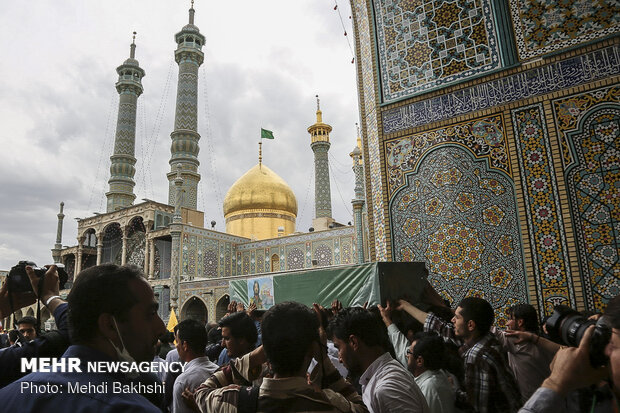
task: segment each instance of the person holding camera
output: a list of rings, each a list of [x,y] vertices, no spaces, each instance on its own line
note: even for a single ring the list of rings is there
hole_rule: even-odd
[[[606,366],[593,366],[591,360],[593,339],[596,327],[592,325],[585,332],[578,347],[562,347],[557,353],[551,365],[551,374],[520,410],[519,413],[546,413],[577,412],[581,411],[580,407],[574,403],[573,399],[567,398],[570,392],[590,386],[600,384],[603,380],[607,380],[611,387],[612,397],[601,400],[594,399],[588,412],[620,412],[620,296],[616,296],[609,303],[605,312],[606,321],[611,328],[611,335],[603,353],[609,359]]]
[[[35,327],[31,322],[18,324],[21,327],[31,327],[33,331],[23,332],[23,338],[18,339],[18,344],[5,349],[0,354],[0,388],[1,388],[27,374],[21,372],[21,359],[39,357],[59,357],[69,345],[69,335],[67,317],[67,303],[59,297],[59,278],[56,266],[52,264],[40,279],[31,266],[25,266],[25,272],[29,279],[32,290],[27,292],[9,292],[8,281],[4,283],[0,289],[0,319],[9,316],[14,305],[13,310],[17,310],[32,304],[36,302],[38,297],[54,317],[58,329],[57,333],[36,337]]]

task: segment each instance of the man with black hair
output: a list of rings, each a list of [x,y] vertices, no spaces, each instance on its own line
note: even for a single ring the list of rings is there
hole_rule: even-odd
[[[37,320],[32,316],[26,316],[19,319],[16,323],[17,329],[27,342],[34,340],[38,335],[37,329],[36,324],[37,326]]]
[[[428,412],[428,406],[424,397],[413,378],[401,364],[393,358],[386,348],[386,343],[390,343],[387,332],[380,319],[361,307],[342,309],[329,323],[329,334],[339,352],[339,358],[352,375],[358,377],[362,390],[363,400],[371,413],[388,412]]]
[[[72,412],[129,411],[160,412],[158,408],[137,392],[116,392],[117,385],[131,387],[136,384],[130,374],[107,372],[91,372],[88,367],[89,362],[108,362],[117,361],[150,363],[154,356],[154,346],[159,336],[165,332],[165,327],[157,312],[158,305],[154,297],[153,290],[145,279],[141,270],[136,267],[105,264],[85,269],[78,275],[68,298],[70,332],[74,344],[67,349],[60,360],[79,358],[79,371],[67,368],[63,371],[32,373],[0,390],[0,397],[5,411],[66,411],[69,407]],[[101,385],[102,391],[69,391],[69,385],[74,389],[81,384],[96,386]],[[149,384],[151,389],[143,389],[147,394],[162,390],[155,384]],[[61,389],[62,391],[37,391],[42,388]]]
[[[329,360],[326,349],[326,334],[315,313],[303,304],[291,302],[284,302],[271,307],[264,315],[262,325],[263,345],[240,358],[233,361],[206,381],[195,393],[196,402],[202,412],[217,413],[232,413],[244,411],[259,412],[368,412],[360,396],[355,392],[354,388],[343,379]],[[251,387],[228,386],[232,384],[244,384],[257,377],[263,362],[268,360],[273,370],[273,378],[264,378],[260,387]],[[313,384],[308,384],[306,376],[308,367],[313,357],[319,362],[310,375]]]
[[[539,332],[538,319],[535,308],[529,304],[517,304],[508,308],[506,312],[508,319],[506,324],[509,334],[494,328],[493,332],[507,354],[509,365],[517,382],[522,398],[523,403],[530,397],[550,373],[549,365],[555,353],[559,347],[547,342],[544,338],[538,336]],[[529,332],[536,337],[532,340],[519,340],[511,336],[510,331],[517,332]]]
[[[494,318],[494,312],[492,307],[486,300],[476,297],[467,297],[460,302],[450,323],[446,322],[431,312],[426,313],[404,300],[400,300],[397,309],[405,311],[424,324],[424,331],[435,331],[446,341],[458,345],[465,364],[464,386],[467,392],[457,391],[457,404],[462,405],[471,405],[475,411],[480,413],[503,412],[507,413],[516,412],[521,404],[521,397],[514,376],[509,368],[502,349],[498,341],[490,331]]]
[[[207,342],[207,334],[203,325],[196,320],[188,319],[179,323],[176,327],[176,347],[181,361],[186,362],[185,371],[178,376],[174,382],[172,412],[175,413],[190,413],[193,411],[183,402],[182,393],[186,388],[193,392],[197,387],[215,372],[219,368],[216,364],[211,362],[204,354],[204,350]]]
[[[218,364],[222,366],[231,359],[240,357],[254,349],[258,336],[257,330],[254,322],[248,314],[244,311],[239,311],[222,318],[218,324],[221,328],[222,340],[222,345],[227,351],[222,351],[218,360]]]
[[[408,370],[414,375],[416,383],[419,387],[427,402],[431,413],[452,413],[455,409],[455,394],[447,375],[441,370],[443,362],[445,358],[445,346],[443,341],[435,332],[419,332],[414,335],[411,345],[406,351],[407,357]]]

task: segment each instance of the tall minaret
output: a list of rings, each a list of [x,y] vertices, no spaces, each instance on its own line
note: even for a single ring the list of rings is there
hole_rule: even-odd
[[[189,24],[183,27],[181,31],[174,36],[178,46],[175,52],[175,59],[179,66],[179,71],[175,119],[175,128],[171,135],[172,140],[170,161],[171,171],[167,175],[169,182],[169,195],[168,204],[175,205],[176,191],[174,182],[177,176],[178,165],[180,166],[183,183],[183,192],[182,206],[193,209],[197,209],[197,190],[200,177],[198,170],[199,163],[198,158],[200,136],[197,131],[198,70],[204,59],[204,54],[201,49],[206,39],[194,24],[194,9],[192,0],[189,12]]]
[[[116,88],[120,96],[117,125],[114,149],[114,154],[110,157],[111,161],[109,185],[109,190],[106,194],[107,200],[107,213],[132,205],[136,197],[133,191],[135,184],[134,180],[136,159],[134,155],[135,151],[135,138],[136,122],[137,100],[143,91],[141,80],[145,75],[145,71],[139,67],[139,63],[135,58],[135,38],[136,32],[133,32],[133,41],[130,47],[130,57],[120,66],[116,70],[119,76]]]
[[[57,216],[58,220],[57,231],[56,242],[52,251],[52,257],[54,263],[61,263],[62,236],[63,222],[65,216],[63,212],[64,206],[64,202],[60,202],[60,210]]]
[[[320,103],[318,95],[316,95],[317,103],[317,110],[316,112],[317,122],[306,129],[311,137],[311,148],[314,152],[315,174],[315,218],[313,221],[313,226],[316,231],[328,229],[330,224],[334,222],[332,215],[328,155],[328,151],[330,147],[329,134],[333,128],[329,125],[322,122],[322,113],[320,109]]]
[[[361,147],[361,140],[358,126],[357,131],[358,135],[357,140],[357,144],[354,149],[350,154],[353,162],[352,168],[355,176],[355,198],[351,201],[352,203],[354,214],[354,222],[356,237],[356,243],[357,263],[361,264],[365,261],[363,233],[363,208],[365,201],[364,202],[363,165],[363,161]]]

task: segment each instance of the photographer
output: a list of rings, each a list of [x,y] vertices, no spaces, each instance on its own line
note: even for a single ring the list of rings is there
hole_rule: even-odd
[[[9,294],[7,282],[0,288],[0,319],[9,316],[11,311],[11,299],[15,306],[14,311],[35,303],[38,297],[54,317],[58,328],[58,332],[50,335],[39,336],[31,340],[19,337],[18,344],[5,349],[0,354],[0,388],[18,379],[27,373],[21,373],[21,359],[44,356],[49,357],[60,356],[68,345],[67,303],[59,297],[59,279],[56,267],[52,264],[43,276],[42,284],[31,266],[26,266],[25,270],[30,280],[32,291],[21,293],[12,293],[12,298]]]
[[[616,296],[609,303],[605,314],[612,329],[610,340],[605,349],[605,355],[610,358],[607,366],[594,368],[590,362],[590,347],[595,327],[591,325],[584,335],[578,347],[568,347],[560,349],[553,360],[551,367],[551,375],[543,382],[541,387],[536,391],[519,412],[520,413],[577,412],[579,408],[565,398],[573,390],[597,384],[606,379],[610,380],[613,394],[612,399],[594,400],[591,406],[590,412],[606,412],[619,411],[620,389],[620,296]]]

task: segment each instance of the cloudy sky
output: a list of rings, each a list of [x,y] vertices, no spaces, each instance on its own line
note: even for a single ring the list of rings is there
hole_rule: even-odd
[[[104,1],[32,0],[27,2],[7,1],[0,2],[0,29],[2,60],[0,67],[0,147],[3,155],[0,164],[0,269],[6,270],[23,258],[42,264],[49,263],[55,238],[59,203],[65,201],[63,245],[76,245],[76,219],[105,211],[105,196],[116,125],[118,98],[114,85],[118,77],[114,69],[128,57],[132,31],[138,31],[136,57],[145,71],[144,94],[139,98],[136,146],[136,201],[147,198],[166,203],[170,137],[173,127],[178,67],[174,61],[174,36],[188,21],[189,0],[108,0]],[[307,127],[315,122],[316,94],[320,95],[324,121],[332,125],[330,157],[333,217],[342,224],[352,220],[351,209],[354,181],[349,154],[355,144],[358,109],[355,65],[351,64],[353,39],[348,1],[337,2],[343,24],[332,0],[242,0],[222,2],[197,0],[195,23],[206,37],[205,62],[200,70],[198,123],[201,136],[199,209],[205,211],[205,223],[216,220],[216,230],[225,231],[221,202],[233,182],[257,163],[260,127],[273,130],[276,140],[263,143],[263,162],[288,182],[298,199],[297,230],[307,231],[314,214],[313,158]]]

